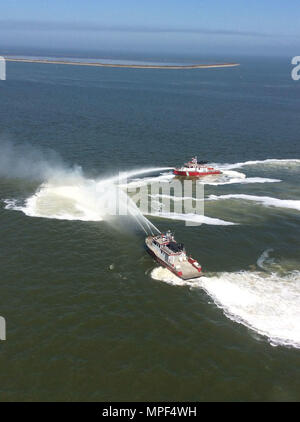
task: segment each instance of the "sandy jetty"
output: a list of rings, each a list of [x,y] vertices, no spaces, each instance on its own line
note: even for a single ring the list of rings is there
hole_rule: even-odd
[[[148,64],[150,65],[142,64],[117,64],[109,63],[87,62],[79,62],[60,60],[36,59],[10,58],[6,58],[7,62],[39,63],[44,64],[58,64],[65,65],[88,66],[104,67],[123,68],[151,69],[196,69],[217,68],[232,67],[239,66],[239,63],[231,63],[209,64],[181,65],[156,65]]]

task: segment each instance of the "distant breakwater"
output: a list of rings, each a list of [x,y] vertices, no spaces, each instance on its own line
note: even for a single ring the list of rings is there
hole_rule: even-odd
[[[215,68],[234,67],[239,66],[239,63],[231,63],[209,64],[181,65],[156,65],[148,64],[150,65],[142,64],[120,64],[108,63],[86,62],[79,62],[60,60],[36,59],[10,58],[6,58],[6,62],[18,62],[29,63],[52,64],[72,65],[83,66],[109,67],[116,68],[126,68],[149,69],[162,69],[177,70],[192,69],[200,69]]]

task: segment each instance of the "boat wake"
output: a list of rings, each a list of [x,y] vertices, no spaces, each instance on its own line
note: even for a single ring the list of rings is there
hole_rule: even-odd
[[[234,184],[244,184],[267,183],[272,183],[281,182],[281,180],[277,179],[258,177],[247,177],[244,173],[236,171],[224,169],[221,175],[212,175],[206,176],[197,180],[197,183],[205,185],[210,185],[214,186]],[[136,178],[130,181],[126,184],[122,185],[122,187],[132,188],[136,188],[151,184],[152,183],[169,183],[173,180],[175,176],[170,172],[164,172],[159,175],[160,176],[152,177]]]
[[[272,183],[281,182],[281,180],[277,179],[257,177],[248,177],[243,173],[231,170],[223,170],[221,175],[214,179],[216,180],[209,180],[210,176],[209,176],[204,180],[200,179],[198,183],[217,186],[221,185],[238,184],[243,184],[266,183]]]
[[[270,197],[264,196],[258,196],[243,194],[228,194],[226,195],[210,195],[206,200],[223,200],[238,199],[247,201],[251,201],[265,205],[263,206],[268,206],[282,208],[294,209],[300,211],[300,200],[287,200]]]
[[[271,345],[275,346],[282,345],[300,348],[300,271],[290,271],[283,275],[273,269],[272,260],[269,256],[270,250],[266,250],[258,260],[258,266],[262,267],[265,271],[241,271],[233,273],[225,272],[214,274],[208,274],[197,279],[184,281],[165,268],[159,267],[152,270],[151,275],[153,279],[162,281],[175,286],[186,286],[192,289],[203,289],[214,301],[217,306],[222,309],[225,315],[232,320],[242,324],[267,338]],[[265,272],[267,267],[270,272]]]
[[[246,166],[256,166],[254,165],[263,166],[283,166],[287,168],[292,168],[299,167],[300,163],[300,159],[268,159],[264,160],[258,160],[241,162],[230,164],[226,164],[222,163],[218,164],[213,164],[218,167],[222,170],[227,170],[245,167]]]
[[[145,214],[147,215],[162,218],[176,220],[180,220],[197,224],[220,225],[224,226],[227,225],[236,225],[239,223],[236,223],[216,218],[214,218],[203,215],[191,213],[179,213],[173,212],[167,213],[169,212],[157,211],[159,212],[149,214]]]

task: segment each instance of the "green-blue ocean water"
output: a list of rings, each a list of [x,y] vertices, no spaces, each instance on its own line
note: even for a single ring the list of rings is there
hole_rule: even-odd
[[[7,63],[7,81],[0,81],[0,315],[6,318],[7,340],[0,342],[0,401],[78,400],[83,401],[126,400],[299,400],[300,294],[299,236],[300,232],[300,151],[299,140],[300,82],[292,81],[290,59],[241,58],[238,68],[199,70],[164,70],[101,68],[46,64]],[[182,164],[194,154],[219,165],[227,174],[205,183],[205,216],[213,220],[198,226],[186,226],[182,214],[175,219],[148,217],[161,230],[171,229],[203,267],[205,277],[185,284],[160,268],[144,251],[144,234],[138,223],[104,218],[96,184],[125,171],[171,167]],[[140,186],[154,180],[170,181],[170,170],[154,170],[148,175],[138,174],[130,181]]]

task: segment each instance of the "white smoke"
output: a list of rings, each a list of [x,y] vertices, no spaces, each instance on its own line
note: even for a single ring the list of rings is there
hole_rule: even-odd
[[[60,172],[66,173],[68,169],[67,166],[62,159],[57,153],[50,149],[43,151],[27,143],[17,144],[7,140],[0,139],[0,177],[13,178],[17,178],[41,181],[46,180]],[[73,171],[75,170],[70,168],[69,171]]]
[[[0,177],[33,180],[41,183],[34,194],[21,203],[15,199],[5,199],[6,208],[24,212],[27,216],[71,220],[94,221],[109,220],[112,215],[119,216],[119,210],[134,221],[136,225],[146,233],[158,232],[157,228],[145,217],[141,213],[138,208],[122,189],[117,185],[117,181],[122,180],[122,176],[114,176],[110,178],[94,180],[86,177],[79,166],[69,167],[58,154],[51,150],[42,151],[28,144],[19,145],[8,141],[1,141],[0,148]],[[134,170],[132,174],[152,172],[154,169]]]

